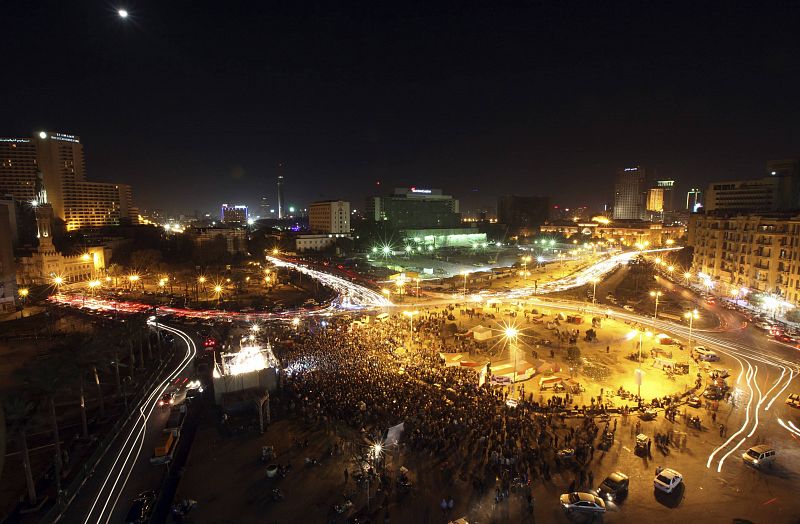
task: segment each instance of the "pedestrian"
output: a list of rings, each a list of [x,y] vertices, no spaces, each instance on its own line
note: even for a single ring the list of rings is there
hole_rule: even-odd
[[[725,425],[721,424],[719,426],[719,436],[722,438],[724,435],[724,426]]]
[[[443,498],[441,501],[440,506],[442,512],[444,515],[447,511],[448,506],[447,501]]]
[[[712,422],[716,423],[716,412],[712,412]]]
[[[610,346],[607,346],[606,351],[607,355],[608,354],[610,350]]]
[[[347,484],[349,479],[349,472],[347,468],[345,468],[344,471],[344,483]]]
[[[447,503],[447,505],[448,513],[452,512],[452,511],[454,507],[454,501],[452,497],[450,497]]]
[[[651,456],[651,446],[652,442],[649,438],[647,444],[648,457],[650,454]]]

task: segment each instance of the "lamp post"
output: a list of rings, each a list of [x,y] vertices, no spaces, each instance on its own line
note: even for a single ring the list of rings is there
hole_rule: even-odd
[[[63,277],[59,276],[55,276],[53,279],[53,284],[54,284],[56,288],[57,295],[61,295],[61,286],[63,285],[64,281]]]
[[[514,366],[512,388],[511,387],[512,395],[515,391],[515,389],[517,378],[517,357],[518,349],[516,344],[518,335],[518,330],[513,327],[506,327],[504,333],[506,338],[509,342],[511,351],[513,352],[514,358]]]
[[[463,289],[463,294],[466,299],[466,293],[467,277],[469,273],[468,271],[463,271],[462,274],[464,278]]]
[[[600,279],[596,277],[591,279],[591,281],[593,284],[592,305],[594,306],[596,302],[596,286]]]
[[[21,307],[20,314],[20,318],[24,318],[24,311],[25,303],[29,294],[29,289],[27,288],[21,288],[18,290],[18,294],[20,299]]]
[[[413,317],[419,313],[420,312],[416,310],[412,311],[407,311],[409,310],[402,312],[405,316],[409,317],[410,321],[410,338],[409,347],[413,347]]]
[[[693,320],[699,318],[698,310],[694,309],[693,311],[684,313],[684,317],[688,319],[689,323],[689,335],[690,355],[693,350],[692,330],[693,328]]]
[[[660,291],[650,291],[650,296],[655,298],[655,303],[653,321],[653,327],[655,330],[655,325],[657,317],[657,311],[658,307],[659,297],[663,295],[664,294]]]

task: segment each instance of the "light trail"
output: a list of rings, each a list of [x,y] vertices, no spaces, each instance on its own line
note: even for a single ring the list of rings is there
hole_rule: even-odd
[[[793,423],[790,422],[791,427],[785,423],[782,419],[778,418],[778,423],[788,431],[793,434],[797,436],[800,436],[800,429],[796,428]]]
[[[162,329],[177,335],[186,343],[187,349],[182,359],[171,373],[156,386],[139,406],[139,414],[134,421],[133,427],[123,443],[112,464],[109,468],[86,516],[83,523],[104,523],[110,520],[120,496],[125,487],[142,449],[144,437],[147,425],[160,397],[172,381],[183,372],[196,354],[196,347],[192,339],[185,332],[163,324],[158,324],[158,329]],[[105,502],[99,508],[98,506],[103,498]],[[113,496],[113,504],[109,506]]]
[[[744,432],[750,421],[750,408],[753,398],[753,391],[750,383],[753,373],[753,368],[748,361],[748,371],[746,377],[747,384],[750,391],[750,398],[745,413],[745,420],[740,429],[732,435],[721,445],[716,448],[709,456],[707,463],[707,468],[710,468],[711,463],[718,452],[726,447],[739,435]],[[724,456],[716,470],[720,473]],[[745,440],[743,439],[736,447],[738,447]]]
[[[778,392],[775,396],[768,404],[765,408],[765,411],[768,411],[772,405],[773,402],[780,396],[782,396],[783,392],[787,389],[789,385],[794,378],[795,374],[795,370],[789,369],[790,375],[782,389]]]

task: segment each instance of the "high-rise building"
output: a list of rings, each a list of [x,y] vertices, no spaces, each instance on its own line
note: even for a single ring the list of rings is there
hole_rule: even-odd
[[[644,218],[645,214],[645,199],[647,191],[646,184],[647,175],[645,169],[639,166],[627,167],[618,170],[615,183],[615,193],[613,217],[616,220],[640,220]]]
[[[377,222],[383,222],[395,229],[452,228],[458,228],[461,224],[461,217],[459,211],[459,202],[451,196],[442,194],[442,189],[427,189],[413,187],[409,188],[396,188],[393,194],[389,196],[368,198],[366,205],[369,218]]]
[[[17,296],[16,275],[16,269],[13,251],[12,238],[12,229],[11,218],[7,206],[0,206],[0,311],[13,311],[15,308],[15,301]]]
[[[687,192],[686,205],[686,209],[690,212],[697,212],[702,206],[703,197],[701,189],[693,188]]]
[[[350,234],[350,203],[345,201],[334,200],[311,203],[308,208],[309,226],[312,233],[331,234]]]
[[[285,210],[284,208],[285,204],[283,188],[284,179],[283,175],[279,175],[277,181],[277,208],[278,218],[280,219],[284,218]]]
[[[537,232],[539,227],[548,220],[550,207],[548,197],[507,195],[498,197],[497,210],[498,222],[508,226],[511,231],[515,234],[525,231],[532,233]]]
[[[136,222],[139,214],[133,205],[130,185],[94,182],[87,182],[83,147],[78,136],[41,131],[30,138],[0,138],[0,194],[10,195],[19,200],[30,202],[36,200],[37,184],[43,185],[55,216],[65,222],[67,230],[118,224],[125,222]]]
[[[223,204],[221,210],[221,221],[227,225],[246,225],[248,221],[248,207],[245,205],[233,205]]]
[[[648,212],[663,213],[664,209],[664,188],[652,188],[648,190],[646,204],[646,209]]]
[[[766,215],[747,214],[732,216],[720,216],[704,214],[693,214],[690,219],[687,245],[693,248],[693,258],[692,269],[707,276],[710,282],[714,282],[720,294],[738,293],[743,286],[749,291],[763,292],[783,297],[796,305],[800,305],[800,247],[795,240],[800,234],[800,216],[787,213]]]

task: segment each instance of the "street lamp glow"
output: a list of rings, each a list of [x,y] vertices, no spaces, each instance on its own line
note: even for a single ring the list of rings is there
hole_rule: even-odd
[[[136,282],[141,278],[137,275],[133,274],[128,276],[128,280],[133,283],[134,282]]]
[[[29,289],[27,288],[20,288],[18,291],[18,293],[21,298],[25,298],[26,297],[29,295]]]
[[[386,245],[388,246],[383,246],[382,251],[382,253],[386,255],[390,254],[392,250],[390,246]]]
[[[296,327],[299,325],[300,321],[301,320],[297,317],[295,317],[294,319],[293,317],[292,324],[295,328]]]
[[[118,16],[123,19],[126,19],[129,15],[128,11],[125,9],[119,9],[118,12]]]
[[[505,328],[504,333],[507,338],[514,338],[518,336],[518,331],[516,328],[512,327],[509,327]]]
[[[215,285],[213,289],[215,293],[219,294],[222,293],[223,289],[221,285]]]
[[[53,281],[56,286],[58,286],[62,285],[64,281],[63,277],[59,276],[57,276],[53,278]]]
[[[206,281],[206,277],[202,276],[201,275],[198,279],[198,281],[200,284],[204,284]]]

